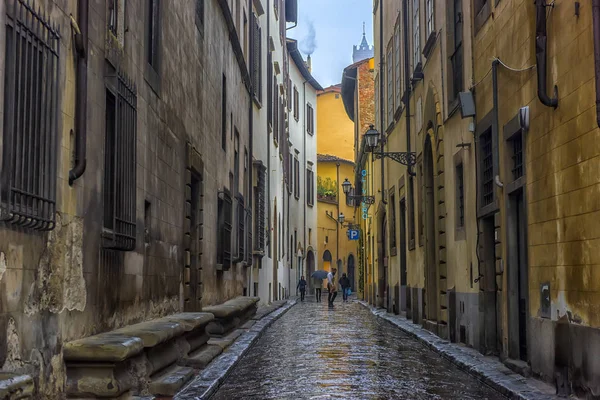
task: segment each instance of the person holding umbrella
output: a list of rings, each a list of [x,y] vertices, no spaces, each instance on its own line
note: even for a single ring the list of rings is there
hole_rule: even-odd
[[[334,280],[335,272],[336,274],[337,270],[334,266],[331,271],[327,276],[328,282],[327,286],[328,286],[329,295],[328,297],[329,307],[333,309],[334,303],[334,301],[337,295],[337,289]]]
[[[323,279],[327,278],[329,273],[327,271],[321,270],[317,270],[310,275],[314,279],[315,283],[316,293],[316,298],[317,302],[321,302],[321,294],[323,282]]]
[[[307,283],[303,275],[297,285],[297,290],[299,290],[301,295],[301,300],[303,303],[305,296],[305,294]]]

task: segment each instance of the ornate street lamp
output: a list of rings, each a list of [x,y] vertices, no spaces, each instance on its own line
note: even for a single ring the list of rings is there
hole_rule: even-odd
[[[374,125],[370,125],[370,129],[365,133],[366,144],[370,149],[375,159],[380,159],[385,157],[390,158],[395,161],[399,163],[407,166],[411,166],[416,164],[416,153],[412,152],[383,152],[381,147],[381,151],[377,152],[375,150],[382,141],[383,145],[385,142],[381,137],[380,133],[374,129]]]
[[[375,197],[373,196],[351,195],[350,194],[352,189],[352,185],[348,179],[349,178],[345,178],[344,182],[342,184],[343,191],[347,198],[367,204],[374,204],[375,202]]]
[[[345,219],[345,217],[343,213],[340,213],[338,217],[338,222],[343,226]]]

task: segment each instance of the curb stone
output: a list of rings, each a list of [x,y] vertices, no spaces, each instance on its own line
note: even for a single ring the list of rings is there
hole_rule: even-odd
[[[260,337],[267,328],[296,304],[296,299],[288,301],[280,307],[267,313],[248,330],[244,333],[228,348],[219,356],[216,358],[176,395],[174,397],[175,400],[200,400],[209,399],[218,389],[232,370]]]
[[[537,385],[533,385],[533,379],[524,377],[515,373],[495,358],[484,356],[475,349],[455,344],[441,338],[429,331],[403,317],[387,313],[385,310],[376,308],[363,301],[356,301],[360,304],[370,310],[372,314],[387,321],[409,335],[415,338],[450,362],[510,399],[532,400],[553,399],[559,399],[550,385],[537,380]],[[540,386],[547,386],[546,390],[539,390]]]

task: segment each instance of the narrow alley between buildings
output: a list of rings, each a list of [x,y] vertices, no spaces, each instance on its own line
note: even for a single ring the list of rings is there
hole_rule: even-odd
[[[332,311],[325,303],[317,303],[312,299],[293,307],[271,326],[231,372],[220,389],[211,399],[218,400],[238,399],[242,392],[244,399],[322,399],[327,398],[364,399],[500,399],[504,397],[469,375],[463,372],[387,322],[374,316],[369,310],[355,302],[337,303]]]

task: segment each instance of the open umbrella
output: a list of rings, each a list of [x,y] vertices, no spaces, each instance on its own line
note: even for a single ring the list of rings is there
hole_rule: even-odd
[[[319,279],[323,280],[323,279],[327,278],[328,272],[328,271],[321,270],[317,270],[311,274],[311,277],[315,279]]]

